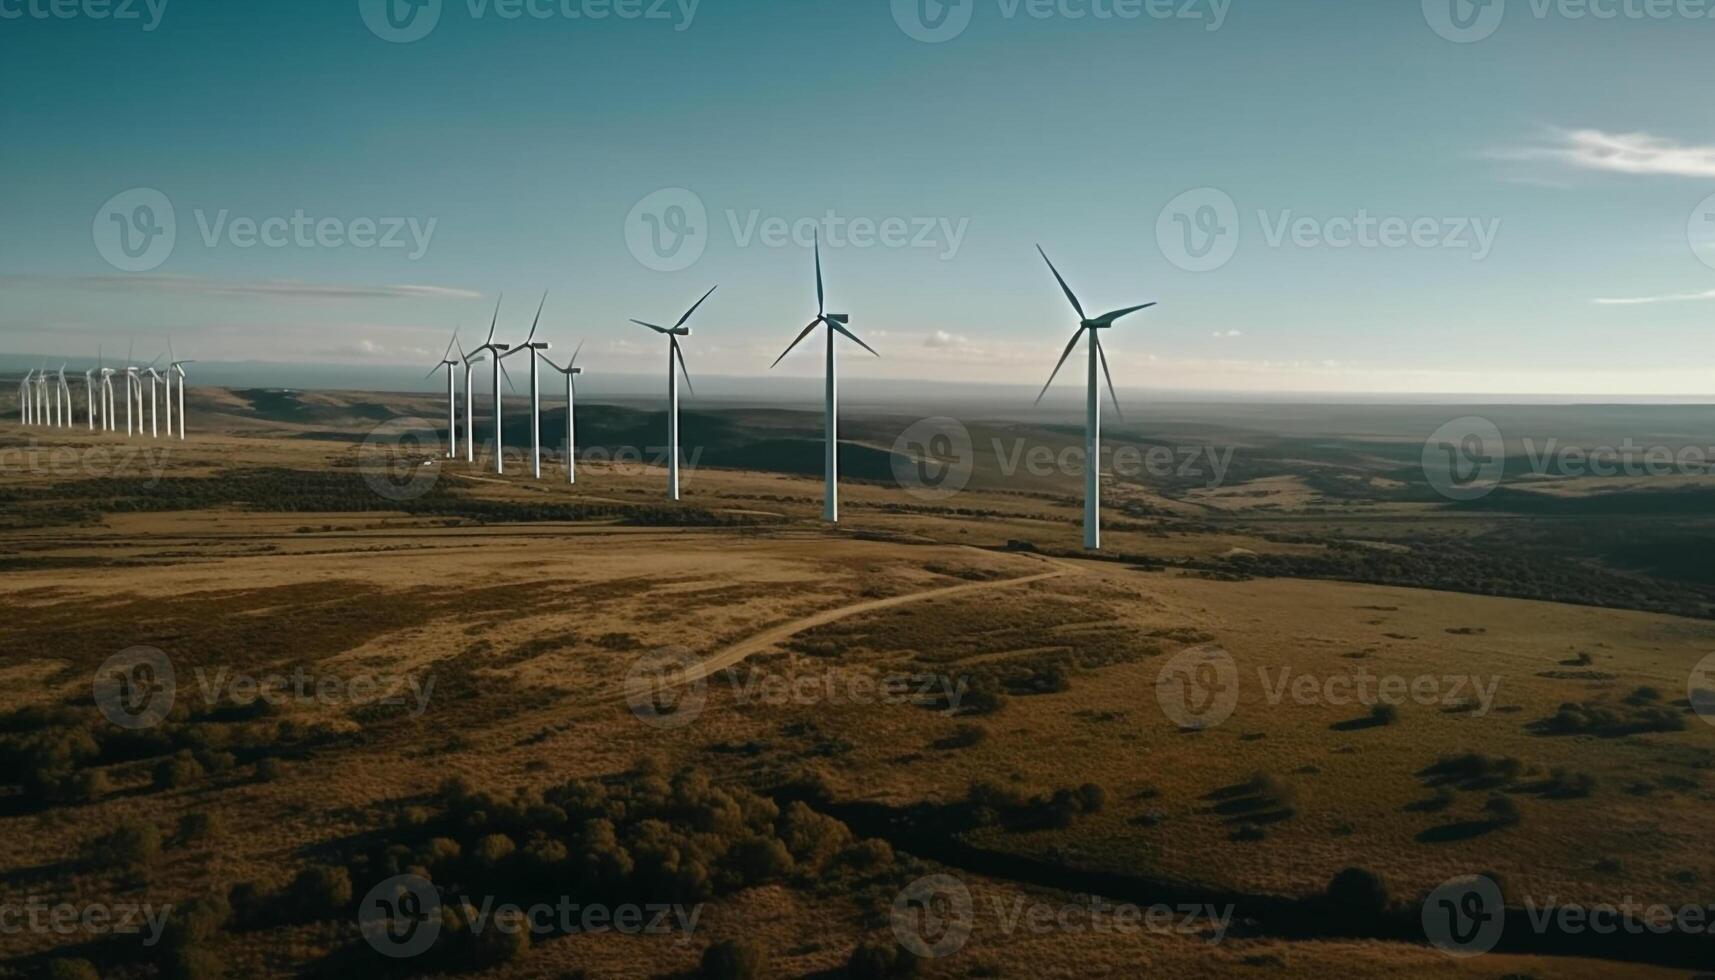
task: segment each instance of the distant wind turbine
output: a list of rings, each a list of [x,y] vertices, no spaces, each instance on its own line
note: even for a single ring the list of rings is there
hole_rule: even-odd
[[[459,361],[449,359],[458,340],[458,332],[456,328],[440,362],[423,377],[425,381],[438,371],[445,369],[446,373],[448,408],[448,447],[446,455],[448,459],[456,458],[458,446],[455,379],[454,370],[460,365]]]
[[[159,438],[157,388],[157,383],[161,377],[154,365],[160,361],[159,356],[142,370],[149,376],[148,394],[149,398],[149,417],[151,438]]]
[[[488,338],[478,351],[488,351],[492,359],[493,368],[492,373],[495,435],[494,442],[496,474],[504,474],[503,421],[503,397],[500,384],[504,368],[502,364],[502,355],[510,349],[510,345],[495,343],[493,339],[497,327],[498,315],[503,299],[503,293],[498,299]],[[506,379],[510,386],[510,378],[507,374]]]
[[[167,369],[169,376],[177,375],[179,441],[184,441],[186,436],[186,424],[185,391],[187,373],[184,369],[185,365],[198,363],[194,360],[172,360]],[[169,439],[172,434],[171,419],[169,415]],[[170,341],[169,343],[169,358],[172,358]]]
[[[544,354],[539,356],[558,372],[565,376],[566,382],[567,417],[566,440],[566,455],[568,484],[575,484],[575,376],[580,375],[584,369],[575,366],[582,344],[580,344],[565,367],[561,367]]]
[[[33,389],[34,370],[30,370],[20,382],[19,395],[20,420],[22,425],[28,426],[33,424],[32,402],[34,398]]]
[[[839,521],[838,480],[838,399],[836,345],[836,333],[844,336],[876,356],[880,356],[847,328],[851,317],[846,314],[829,314],[825,312],[825,293],[819,253],[819,232],[816,237],[815,254],[818,314],[770,367],[777,366],[793,349],[819,326],[826,326],[825,375],[825,493],[824,520],[835,523]]]
[[[71,390],[65,375],[66,364],[63,362],[57,373],[55,397],[57,409],[58,425],[63,428],[71,428],[73,424],[73,403]]]
[[[460,343],[458,349],[464,369],[465,441],[466,462],[474,462],[474,418],[475,406],[473,380],[473,373],[475,365],[485,360],[488,356],[478,351],[467,354]]]
[[[537,355],[551,348],[548,342],[534,342],[547,297],[545,293],[526,341],[501,357],[508,357],[523,352],[529,353],[530,368],[532,476],[540,480],[541,468],[540,406],[539,369]]]
[[[101,380],[102,418],[104,429],[109,432],[116,431],[115,410],[115,395],[112,378],[117,372],[113,369],[106,369],[98,347],[98,355],[99,375]]]
[[[669,347],[667,376],[668,384],[668,438],[669,444],[668,498],[677,502],[680,498],[680,464],[678,408],[678,377],[675,367],[684,373],[687,389],[694,393],[679,345],[679,338],[691,336],[691,330],[685,325],[696,311],[719,286],[713,287],[686,312],[671,329],[634,319],[632,322],[668,337]]]
[[[96,369],[87,369],[85,373],[86,412],[88,431],[95,432],[96,406],[96,397],[94,376]]]
[[[1080,319],[1080,324],[1067,346],[1043,390],[1036,398],[1037,405],[1087,330],[1089,337],[1086,430],[1084,545],[1089,550],[1100,550],[1100,409],[1098,367],[1105,377],[1119,417],[1123,418],[1098,332],[1110,328],[1121,318],[1157,305],[1150,303],[1119,310],[1093,319],[1088,317],[1076,296],[1042,249],[1037,247]]]

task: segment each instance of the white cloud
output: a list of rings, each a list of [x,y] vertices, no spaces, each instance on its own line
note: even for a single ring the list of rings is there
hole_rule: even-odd
[[[939,349],[948,349],[966,347],[969,343],[968,339],[960,335],[955,335],[943,330],[936,330],[926,338],[924,346]]]
[[[281,299],[334,300],[365,299],[481,299],[482,293],[470,290],[426,285],[349,285],[315,284],[292,280],[226,281],[184,276],[141,275],[137,276],[82,276],[66,277],[17,275],[0,277],[0,285],[69,286],[75,288],[110,291],[152,291],[195,295]]]
[[[1687,145],[1670,138],[1658,137],[1645,133],[1610,133],[1596,129],[1570,129],[1552,128],[1537,145],[1499,149],[1489,154],[1495,159],[1511,161],[1547,161],[1575,169],[1635,175],[1715,178],[1715,145]]]
[[[1242,331],[1234,329],[1223,331],[1216,331],[1211,335],[1216,338],[1235,338],[1243,336]]]
[[[1657,296],[1614,298],[1598,298],[1591,301],[1596,305],[1621,306],[1706,301],[1715,301],[1715,289],[1703,292],[1661,295]]]

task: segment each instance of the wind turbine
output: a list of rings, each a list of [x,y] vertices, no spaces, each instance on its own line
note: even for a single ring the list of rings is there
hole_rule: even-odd
[[[1039,244],[1039,251],[1080,318],[1080,324],[1067,346],[1043,390],[1036,398],[1037,405],[1087,330],[1089,335],[1086,430],[1086,475],[1084,529],[1084,546],[1090,550],[1100,550],[1100,409],[1098,367],[1105,377],[1119,417],[1123,418],[1098,331],[1111,328],[1117,320],[1158,304],[1150,303],[1119,310],[1091,319],[1085,312],[1079,301]]]
[[[105,431],[111,432],[116,431],[115,411],[115,395],[112,378],[117,372],[113,369],[107,369],[100,357],[98,348],[98,360],[101,383],[102,407],[102,418]]]
[[[95,432],[96,404],[95,384],[94,380],[95,369],[86,369],[85,376],[86,411],[88,431]]]
[[[19,401],[21,424],[27,426],[33,424],[33,410],[34,388],[33,381],[34,371],[30,370],[20,382]]]
[[[454,370],[461,362],[448,359],[458,339],[456,328],[440,362],[423,377],[425,381],[437,371],[445,369],[447,374],[448,418],[449,422],[447,459],[456,458],[458,442],[456,419],[456,396]]]
[[[62,362],[55,381],[56,425],[62,428],[72,428],[72,412],[73,406],[70,387],[65,376],[65,370],[66,364]]]
[[[582,344],[580,343],[566,366],[562,367],[545,355],[538,355],[558,372],[564,375],[566,380],[567,400],[566,458],[567,464],[568,484],[575,484],[575,377],[583,372],[582,368],[576,367],[576,363]]]
[[[846,337],[875,356],[880,356],[847,328],[851,317],[846,314],[826,314],[825,309],[825,293],[819,253],[819,231],[816,236],[815,251],[817,283],[818,314],[770,367],[777,366],[793,349],[819,326],[826,326],[825,381],[826,390],[825,417],[825,491],[824,520],[835,523],[839,520],[838,497],[838,407],[836,333]]]
[[[127,435],[129,439],[133,434],[133,409],[137,408],[138,420],[140,424],[140,403],[137,396],[138,384],[137,369],[133,362],[134,343],[129,347],[124,372],[126,379],[126,390],[125,395],[127,403]]]
[[[150,382],[148,387],[149,399],[149,417],[151,428],[151,438],[159,438],[158,417],[157,383],[161,377],[154,365],[160,361],[159,356],[143,370],[149,377]]]
[[[476,350],[491,352],[493,368],[492,374],[494,409],[495,443],[495,473],[504,474],[504,458],[502,425],[503,419],[502,413],[503,409],[500,381],[504,368],[501,362],[503,354],[510,349],[510,345],[495,343],[493,339],[498,320],[498,315],[503,297],[503,293],[497,300],[497,304],[489,335],[485,343]],[[510,385],[510,378],[507,374],[507,381]]]
[[[184,369],[185,365],[198,363],[194,360],[171,360],[168,369],[168,376],[177,375],[179,437],[180,441],[184,441],[186,430],[185,389],[187,373]],[[168,434],[170,439],[172,434],[171,415],[171,408],[169,404],[169,419]],[[169,342],[169,359],[172,359],[170,340]],[[169,387],[169,400],[171,391]]]
[[[532,474],[534,478],[540,479],[541,473],[540,404],[539,374],[537,356],[551,347],[548,342],[533,342],[547,297],[545,293],[530,332],[524,344],[513,348],[506,354],[501,355],[501,359],[522,352],[531,352],[530,367]]]
[[[465,413],[465,441],[467,462],[474,462],[474,392],[472,376],[475,365],[486,359],[487,355],[477,352],[474,357],[464,351],[461,343],[458,348],[464,369]]]
[[[668,382],[668,414],[669,458],[668,491],[669,499],[676,501],[680,499],[679,477],[680,471],[677,376],[674,363],[685,375],[686,388],[694,394],[679,344],[679,338],[691,336],[691,331],[685,324],[706,299],[719,287],[713,287],[682,316],[672,329],[634,319],[630,321],[668,337],[669,349],[667,376]]]

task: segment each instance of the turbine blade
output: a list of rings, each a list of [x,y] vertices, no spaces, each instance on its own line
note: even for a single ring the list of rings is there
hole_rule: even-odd
[[[695,394],[694,389],[683,358],[682,349],[678,343],[676,336],[672,340],[672,348],[677,360],[686,385],[691,394]]]
[[[819,325],[824,322],[820,316],[817,319],[812,321],[791,343],[788,347],[770,367],[770,370],[779,363],[803,340]]]
[[[718,288],[718,284],[713,287],[686,312],[679,320],[674,329],[683,326],[710,295]]]
[[[1082,320],[1088,319],[1079,301],[1057,269],[1048,258],[1039,244],[1038,249],[1068,298]]]
[[[537,356],[551,367],[557,372],[564,373],[565,369],[561,368],[554,360],[541,352],[537,352]]]
[[[1110,325],[1122,318],[1131,314],[1154,307],[1158,304],[1153,302],[1132,307],[1106,314],[1096,320],[1096,322]]]
[[[1083,334],[1084,328],[1080,327],[1069,342],[1048,381],[1035,400],[1038,405],[1060,370],[1075,348]]]
[[[881,355],[859,338],[842,324],[833,321],[829,321],[833,329],[846,337],[876,357]]]
[[[432,369],[424,376],[422,380],[427,380],[432,377],[437,371],[441,370],[444,365],[438,365]]]
[[[1093,337],[1093,342],[1096,343],[1098,355],[1102,368],[1118,418],[1123,422],[1124,418],[1123,410],[1119,403],[1111,374],[1105,354],[1105,350],[1098,339]]]
[[[819,228],[815,234],[815,258],[817,282],[818,308],[818,317],[825,315],[825,301],[823,277],[819,254]]]
[[[534,321],[529,335],[524,346],[527,346],[531,343],[538,328],[540,319],[546,300],[548,294],[545,292]]]
[[[458,342],[458,330],[456,329],[450,340],[441,360],[446,361]]]
[[[585,342],[580,341],[567,365],[566,369],[569,370],[576,365],[577,359]]]
[[[632,319],[631,322],[643,326],[661,334],[669,333],[668,329],[636,319]]]
[[[503,300],[503,292],[497,299],[497,305],[492,319],[490,332],[484,346],[492,343],[497,326],[498,316]]]
[[[497,359],[497,363],[509,389],[515,393],[517,389],[506,368],[503,359]]]

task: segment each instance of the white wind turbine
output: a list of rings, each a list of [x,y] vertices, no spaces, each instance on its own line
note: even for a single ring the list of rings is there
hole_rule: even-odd
[[[497,300],[497,304],[489,335],[485,343],[476,350],[489,352],[493,363],[492,375],[495,437],[494,441],[496,474],[504,474],[503,421],[503,398],[500,384],[504,369],[501,357],[510,349],[510,345],[495,343],[493,339],[498,320],[498,315],[503,298],[503,293]],[[509,373],[505,378],[510,386]]]
[[[672,329],[634,319],[630,321],[668,337],[669,347],[667,376],[668,382],[668,429],[669,445],[668,498],[677,502],[680,498],[680,469],[677,372],[675,366],[684,373],[687,389],[694,393],[679,345],[679,338],[691,336],[691,331],[685,324],[708,297],[719,287],[713,287],[682,316]]]
[[[125,395],[127,406],[126,417],[128,438],[134,434],[133,413],[136,409],[138,425],[141,420],[140,403],[138,399],[139,383],[136,367],[133,362],[134,344],[129,348],[125,366],[123,370],[126,378],[126,386]]]
[[[30,370],[20,382],[19,397],[20,421],[22,425],[28,426],[33,424],[32,404],[33,400],[33,381],[34,371]]]
[[[836,333],[844,336],[876,356],[880,356],[847,328],[851,317],[846,314],[826,314],[825,309],[825,293],[819,253],[819,231],[815,246],[818,307],[818,314],[770,367],[777,366],[793,349],[819,326],[826,326],[825,375],[825,491],[824,520],[835,523],[839,520],[838,497],[838,401],[836,347]]]
[[[54,411],[48,388],[48,374],[45,361],[37,373],[37,385],[40,407],[41,424],[51,426],[57,423],[54,418]]]
[[[160,361],[159,356],[142,370],[149,376],[148,394],[149,400],[149,417],[151,432],[151,438],[159,438],[157,384],[161,377],[154,365]]]
[[[566,435],[566,456],[568,483],[575,485],[575,377],[583,372],[582,368],[577,367],[576,363],[582,344],[580,343],[566,366],[562,367],[545,355],[538,355],[566,379],[567,420]]]
[[[88,369],[84,372],[85,377],[86,411],[88,431],[95,431],[96,408],[95,375],[95,369]]]
[[[186,433],[185,389],[187,374],[183,366],[198,363],[194,360],[172,360],[171,345],[169,340],[169,358],[171,362],[168,367],[168,377],[177,376],[179,439],[184,442]],[[171,409],[169,404],[169,419],[168,434],[170,439],[172,434]],[[171,397],[171,388],[169,388],[169,400]]]
[[[529,335],[524,343],[501,355],[501,359],[523,352],[530,352],[531,441],[532,451],[532,476],[540,480],[541,472],[540,399],[538,355],[552,346],[546,342],[533,342],[547,297],[545,293]]]
[[[65,375],[66,364],[62,363],[55,382],[55,393],[57,424],[63,428],[71,428],[73,424],[73,403],[71,390]]]
[[[474,420],[475,406],[473,382],[473,371],[476,364],[485,360],[487,356],[478,350],[474,355],[465,353],[460,343],[459,351],[464,370],[465,414],[465,449],[467,462],[474,462]]]
[[[1043,390],[1035,399],[1038,404],[1086,331],[1089,335],[1086,430],[1086,485],[1085,492],[1084,543],[1087,550],[1100,550],[1100,409],[1098,367],[1106,380],[1118,414],[1123,419],[1098,331],[1111,328],[1116,321],[1128,315],[1158,305],[1150,303],[1123,309],[1092,319],[1087,316],[1077,298],[1039,245],[1039,250],[1080,319],[1080,324],[1067,346]]]
[[[423,377],[425,381],[437,371],[446,370],[448,409],[448,449],[446,455],[448,459],[456,458],[458,445],[455,380],[454,371],[461,362],[448,359],[458,340],[458,332],[456,328],[440,362]]]
[[[111,432],[116,431],[115,407],[115,393],[112,378],[117,372],[113,369],[106,369],[103,361],[99,361],[100,366],[99,373],[101,384],[102,421],[105,431]]]

